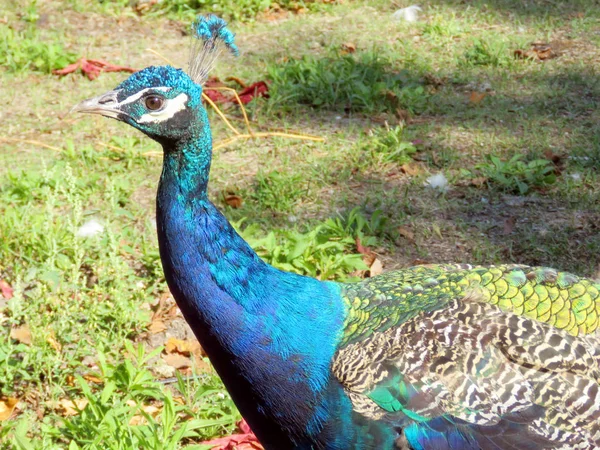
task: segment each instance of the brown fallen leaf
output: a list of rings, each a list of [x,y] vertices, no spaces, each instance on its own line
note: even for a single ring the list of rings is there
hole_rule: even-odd
[[[22,343],[27,345],[31,345],[32,341],[32,336],[30,331],[27,325],[23,325],[23,326],[16,328],[11,329],[10,336],[11,338],[16,340]]]
[[[103,379],[95,375],[89,374],[84,374],[83,377],[87,381],[99,384],[103,383]]]
[[[415,164],[407,163],[400,165],[400,171],[405,174],[411,176],[415,176],[421,173],[420,168]]]
[[[224,199],[225,203],[235,209],[239,208],[242,206],[243,202],[243,198],[240,196],[230,193],[229,193],[224,196]]]
[[[3,421],[9,419],[18,403],[19,403],[19,399],[15,398],[7,397],[0,397],[0,421]]]
[[[62,349],[62,347],[61,345],[56,339],[53,335],[51,335],[47,337],[47,341],[54,350],[58,353],[60,353]]]
[[[199,342],[195,340],[183,340],[171,337],[167,341],[165,344],[165,352],[169,354],[170,353],[174,353],[176,352],[185,356],[189,356],[193,354],[201,357],[205,354]]]
[[[381,262],[378,258],[375,258],[369,269],[369,276],[372,277],[376,276],[382,273],[383,273],[383,266]]]
[[[487,183],[488,179],[487,177],[477,177],[470,180],[469,183],[471,186],[480,187],[484,186]]]
[[[429,261],[422,259],[421,259],[418,258],[411,261],[411,266],[424,265],[430,264],[429,263]]]
[[[550,45],[543,43],[532,43],[532,49],[528,50],[517,49],[513,53],[516,58],[525,59],[529,59],[542,61],[553,58],[559,56],[553,49]]]
[[[139,1],[135,7],[136,12],[141,15],[147,12],[152,9],[152,7],[156,5],[158,2],[158,0],[149,0],[145,1]]]
[[[354,43],[349,42],[347,43],[342,43],[341,46],[341,53],[344,54],[348,54],[355,53],[356,51],[356,47]]]
[[[411,121],[411,116],[410,111],[407,110],[402,108],[397,108],[394,110],[394,114],[398,121],[399,122],[403,122],[408,125]]]
[[[129,420],[129,425],[134,426],[144,425],[147,421],[146,417],[142,415],[135,415]],[[156,417],[162,409],[152,405],[148,405],[141,408],[144,412],[152,417]]]
[[[13,292],[14,292],[13,288],[4,280],[0,280],[0,293],[6,300],[10,300],[13,296]]]
[[[376,258],[376,254],[369,248],[362,245],[360,238],[357,237],[355,241],[357,250],[359,253],[363,255],[363,260],[368,267],[372,265]]]
[[[79,414],[81,410],[83,410],[87,405],[89,401],[85,398],[81,398],[74,401],[69,399],[63,399],[56,401],[52,401],[48,402],[48,406],[53,409],[57,411],[64,417],[74,416]]]
[[[165,331],[167,328],[163,321],[159,320],[154,320],[150,325],[148,328],[148,331],[153,334],[156,334]]]
[[[399,234],[409,241],[414,243],[415,239],[415,235],[413,231],[407,227],[403,226],[399,226],[398,229]]]
[[[426,84],[429,85],[436,87],[436,88],[442,86],[446,83],[446,78],[444,77],[440,77],[436,75],[429,73],[424,75],[424,79]]]
[[[476,105],[482,102],[485,97],[486,97],[487,93],[483,92],[473,91],[470,94],[469,99],[469,103],[475,105]]]
[[[508,235],[512,233],[515,227],[517,219],[513,215],[505,220],[503,227],[503,235]]]
[[[191,367],[192,365],[190,358],[184,356],[177,353],[174,353],[163,356],[165,363],[172,367],[176,369],[180,369],[187,368]]]

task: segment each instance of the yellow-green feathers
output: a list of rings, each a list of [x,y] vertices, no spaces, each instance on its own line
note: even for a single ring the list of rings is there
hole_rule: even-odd
[[[475,294],[483,301],[497,306],[502,310],[546,323],[575,335],[594,333],[600,324],[600,283],[563,272],[558,272],[552,269],[510,265],[493,267],[473,267],[461,265],[432,265],[415,267],[382,275],[359,284],[346,285],[343,293],[348,309],[343,344],[399,324],[424,311],[432,311],[442,307],[451,300]]]

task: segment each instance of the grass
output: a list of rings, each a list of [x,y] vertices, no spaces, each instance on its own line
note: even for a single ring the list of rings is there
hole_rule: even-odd
[[[278,138],[244,141],[215,152],[210,195],[264,259],[282,268],[326,279],[350,279],[365,270],[355,239],[376,252],[386,271],[419,262],[518,263],[547,265],[591,276],[600,266],[599,195],[600,130],[598,69],[599,17],[591,1],[557,2],[471,1],[431,1],[416,24],[392,22],[390,3],[381,1],[318,6],[275,23],[259,13],[260,1],[234,8],[233,3],[216,2],[225,14],[249,20],[233,23],[243,54],[239,61],[224,59],[215,72],[223,79],[233,74],[248,82],[269,79],[271,96],[247,106],[256,129],[291,129],[325,137],[324,144]],[[47,72],[82,56],[138,67],[163,63],[144,50],[150,46],[184,67],[188,41],[180,35],[198,2],[166,0],[139,15],[134,4],[73,0],[66,2],[29,3],[25,10],[7,9],[7,23],[0,24],[0,92],[10,107],[1,112],[3,128],[0,138],[0,277],[16,289],[12,300],[0,299],[0,405],[18,397],[18,407],[0,426],[0,447],[11,449],[68,449],[123,448],[199,448],[203,440],[232,431],[239,416],[219,380],[203,359],[181,354],[190,364],[177,370],[169,365],[168,338],[192,341],[168,294],[159,261],[154,226],[154,194],[160,170],[159,146],[115,121],[64,115],[74,103],[113,88],[127,75],[103,74],[92,83],[77,74],[60,79]],[[549,42],[558,57],[544,61],[514,59],[514,49],[528,50],[533,42]],[[451,184],[444,194],[426,187],[428,177],[442,172]],[[210,113],[216,141],[230,136],[226,127]],[[222,200],[228,191],[242,199],[236,209]],[[92,236],[82,235],[82,226],[92,224],[103,231]],[[227,112],[237,125],[241,115],[233,108]]]

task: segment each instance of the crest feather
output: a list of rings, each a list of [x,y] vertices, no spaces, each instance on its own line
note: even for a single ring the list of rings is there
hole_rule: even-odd
[[[189,76],[198,84],[202,85],[207,79],[209,73],[214,66],[216,60],[224,48],[228,50],[237,57],[239,53],[238,49],[234,42],[235,34],[230,31],[227,27],[227,22],[220,18],[214,15],[208,15],[204,16],[200,15],[192,24],[192,43],[190,52],[189,69]]]

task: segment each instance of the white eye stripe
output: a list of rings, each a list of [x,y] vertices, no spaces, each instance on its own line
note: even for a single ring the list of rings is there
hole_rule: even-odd
[[[180,111],[186,108],[188,97],[184,92],[172,99],[165,99],[166,105],[162,109],[144,114],[136,121],[139,123],[159,123],[168,120]]]
[[[128,97],[118,104],[120,106],[132,103],[136,101],[142,97],[145,93],[149,91],[154,90],[165,92],[166,92],[172,89],[173,88],[167,87],[155,87],[151,88],[146,88],[129,97]]]

